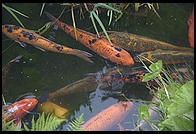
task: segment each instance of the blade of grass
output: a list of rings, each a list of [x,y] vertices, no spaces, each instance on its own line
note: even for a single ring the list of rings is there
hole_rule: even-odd
[[[101,6],[106,8],[110,10],[112,10],[119,13],[123,13],[122,12],[106,4],[102,3],[98,3],[94,5],[94,9],[96,9],[96,8]]]
[[[30,18],[28,16],[14,9],[10,7],[8,7],[8,8],[16,13],[17,13],[22,16],[28,18]]]
[[[73,23],[75,36],[75,37],[77,41],[77,33],[75,21],[74,16],[73,6],[71,6],[72,21]]]
[[[44,6],[45,8],[45,3],[43,3],[41,8],[40,15],[41,16],[43,12]]]
[[[123,13],[121,11],[121,14],[115,19],[115,23],[116,22],[122,17]],[[130,4],[129,2],[124,8],[123,11],[127,9]]]
[[[90,17],[93,24],[95,30],[98,36],[99,36],[99,33],[96,26],[92,12],[95,12],[93,11],[91,12],[90,13]]]
[[[103,24],[95,12],[92,12],[92,14],[95,18],[101,27],[109,42],[112,44],[110,39],[105,28]]]
[[[16,15],[12,12],[11,8],[6,6],[7,5],[2,4],[2,8],[3,7],[12,15],[23,28],[25,28],[21,21],[20,21]],[[15,9],[15,11],[16,11],[16,10]],[[19,13],[19,12],[18,11],[18,13]],[[21,12],[21,14],[22,14],[22,13]],[[28,16],[27,15],[27,17],[28,17]]]
[[[110,19],[109,20],[109,24],[107,25],[110,25],[112,20],[112,16],[113,14],[112,10],[107,11],[109,12]]]

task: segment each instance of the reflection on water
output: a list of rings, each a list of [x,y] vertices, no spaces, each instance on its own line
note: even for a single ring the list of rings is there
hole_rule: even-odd
[[[8,74],[5,88],[3,89],[3,93],[7,102],[14,102],[20,95],[31,92],[37,96],[39,96],[45,91],[53,93],[59,89],[65,89],[67,93],[69,89],[73,89],[73,83],[77,85],[74,89],[78,89],[75,94],[71,94],[63,95],[51,100],[55,103],[69,110],[71,114],[70,119],[77,117],[82,113],[84,113],[84,120],[86,121],[104,109],[121,100],[125,100],[125,98],[119,95],[123,93],[129,98],[147,100],[151,100],[151,96],[149,95],[149,91],[145,86],[132,83],[126,83],[123,81],[110,81],[111,85],[109,86],[105,83],[101,83],[97,81],[94,81],[102,78],[101,73],[106,74],[108,70],[115,66],[112,62],[107,61],[88,49],[78,42],[67,35],[61,30],[54,28],[43,34],[43,36],[65,46],[82,50],[92,53],[94,55],[92,59],[95,63],[94,64],[88,63],[75,56],[52,53],[47,51],[43,52],[27,44],[27,47],[23,48],[18,44],[2,35],[2,67],[17,55],[24,55],[20,62],[12,66]],[[107,28],[108,21],[108,17],[100,15],[101,19],[105,25],[107,30],[132,33],[163,41],[169,42],[178,46],[189,47],[187,35],[188,29],[187,20],[192,10],[192,4],[186,3],[173,4],[161,3],[158,12],[161,17],[161,20],[152,12],[148,12],[147,16],[132,16],[124,15],[118,22]],[[33,29],[35,30],[40,28],[49,21],[47,17],[43,15],[40,18],[39,14],[41,7],[41,3],[25,4],[24,3],[18,4],[13,4],[9,3],[7,5],[16,9],[30,16],[29,20],[20,16],[21,20],[27,29]],[[138,120],[137,109],[141,102],[134,102],[134,108],[127,117],[121,124],[125,129],[130,129],[135,127],[135,122]],[[90,32],[95,33],[90,19],[86,19],[80,20],[80,17],[75,17],[76,24],[78,28],[86,30]],[[8,12],[3,9],[2,12],[2,24],[12,24],[19,25]],[[55,16],[59,15],[63,8],[63,6],[59,8],[55,8],[55,4],[46,6],[46,10]],[[70,11],[68,11],[62,16],[61,20],[71,25],[72,25],[72,20],[70,16]],[[66,128],[69,122],[62,125],[62,130],[67,130]],[[95,79],[88,73],[96,73],[96,79]],[[119,126],[115,126],[110,130],[119,130]],[[85,79],[89,79],[87,83],[80,82]],[[79,13],[76,8],[75,16]],[[84,16],[88,18],[88,13]]]

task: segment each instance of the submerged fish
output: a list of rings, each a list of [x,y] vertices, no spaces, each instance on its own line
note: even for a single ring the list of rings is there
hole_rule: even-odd
[[[194,51],[191,48],[181,47],[173,45],[172,44],[161,41],[156,40],[152,39],[146,37],[133,34],[129,33],[121,32],[111,31],[107,31],[108,34],[112,42],[113,43],[119,46],[128,51],[140,52],[153,51],[158,49],[169,50],[186,51]],[[100,33],[100,36],[106,38],[106,36],[102,33]]]
[[[140,67],[117,67],[110,69],[106,73],[102,73],[100,77],[98,81],[98,83],[101,83],[100,89],[104,89],[108,87],[110,87],[114,90],[117,89],[121,89],[124,85],[125,84],[131,84],[129,83],[144,85],[149,84],[147,85],[159,86],[155,80],[152,80],[148,82],[142,82],[142,80],[146,73],[150,73],[142,66],[138,66]],[[186,82],[190,80],[190,79],[194,79],[194,74],[192,74],[188,68],[182,67],[177,67],[173,68],[169,67],[171,68],[166,68],[166,70],[170,75],[174,82],[179,83]],[[100,75],[100,72],[96,73],[91,73],[87,75],[92,76],[96,77],[97,73],[98,74]],[[165,76],[162,72],[161,75],[162,76],[165,78]]]
[[[194,48],[194,10],[193,8],[192,13],[187,22],[189,27],[188,34],[188,35],[190,46]]]
[[[28,112],[29,114],[29,111],[33,110],[35,106],[36,106],[38,102],[37,99],[33,98],[28,98],[30,99],[24,99],[14,103],[8,106],[2,108],[2,114],[3,112],[2,119],[7,118],[6,121],[7,122],[8,122],[14,119],[14,123],[17,125],[21,124],[21,120]]]
[[[126,117],[132,108],[133,107],[133,103],[131,102],[124,102],[122,101],[112,105],[106,109],[102,111],[93,117],[89,120],[83,125],[81,127],[82,130],[89,131],[102,131],[110,129],[112,126],[116,125],[126,118]]]
[[[132,58],[128,52],[121,48],[117,46],[113,45],[106,39],[97,37],[96,35],[85,31],[77,28],[77,35],[76,35],[79,42],[80,42],[87,47],[98,54],[104,58],[109,60],[115,63],[124,65],[125,66],[129,66],[133,64],[134,64],[134,62]],[[68,34],[72,36],[75,40],[76,37],[75,36],[74,27],[68,25],[58,20],[53,16],[46,12],[46,15],[53,21],[63,30]]]
[[[19,43],[20,45],[24,46],[24,43],[26,43],[30,44],[39,49],[43,51],[47,50],[50,51],[58,53],[63,53],[73,55],[75,55],[87,61],[92,63],[92,61],[87,57],[91,57],[92,56],[90,53],[76,49],[69,48],[65,46],[61,45],[60,45],[49,40],[43,37],[36,33],[18,26],[7,24],[6,25],[2,25],[2,31],[5,35]]]
[[[149,61],[155,62],[159,60],[162,60],[163,62],[163,64],[176,64],[180,63],[193,62],[194,64],[194,52],[188,51],[175,51],[163,50],[157,49],[159,50],[144,52],[134,57],[134,59],[136,62],[140,62],[139,58],[146,63],[152,63]]]
[[[60,96],[67,95],[77,93],[84,92],[88,92],[92,91],[96,89],[98,84],[97,83],[95,78],[93,77],[86,77],[82,79],[68,85],[56,91],[49,94],[49,100],[54,100],[52,99],[59,98]]]
[[[17,56],[17,57],[8,62],[2,69],[2,87],[4,87],[6,80],[7,75],[10,68],[13,63],[18,62],[18,60],[19,60],[23,57],[21,56]]]
[[[64,108],[49,101],[47,101],[43,102],[43,103],[39,105],[38,110],[47,114],[52,113],[57,117],[60,118],[64,119],[68,116],[69,112],[68,110]]]

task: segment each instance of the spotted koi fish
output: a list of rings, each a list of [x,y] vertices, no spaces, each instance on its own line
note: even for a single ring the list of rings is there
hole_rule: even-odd
[[[133,34],[122,32],[111,31],[107,31],[108,34],[112,42],[113,43],[119,46],[128,51],[140,52],[153,51],[159,49],[167,50],[184,51],[194,51],[191,48],[181,47],[173,45],[169,43],[164,42],[156,40],[141,36]],[[102,33],[100,33],[100,36],[104,38],[106,38],[106,36]]]
[[[106,39],[97,37],[96,35],[85,31],[77,28],[77,37],[78,41],[82,43],[82,44],[90,49],[104,58],[109,60],[115,63],[120,64],[125,66],[129,66],[134,64],[134,62],[132,58],[128,52],[121,48],[117,46],[113,45]],[[53,21],[63,30],[68,34],[72,36],[75,40],[75,36],[74,27],[68,25],[58,20],[53,16],[50,14],[46,12],[46,15]]]
[[[101,75],[100,81],[102,84],[103,85],[99,88],[102,89],[109,87],[112,87],[113,90],[115,86],[115,84],[122,83],[131,83],[143,85],[149,84],[147,85],[159,86],[156,81],[153,80],[149,82],[142,82],[142,80],[146,73],[148,73],[148,72],[143,66],[139,67],[141,66],[137,67],[125,68],[120,67],[109,69],[111,70],[106,73],[102,73]],[[186,82],[190,80],[190,79],[194,79],[194,74],[190,73],[190,72],[187,68],[181,67],[177,67],[177,70],[173,69],[167,69],[167,71],[171,76],[174,81],[174,82],[179,83]],[[88,75],[94,76],[92,75],[96,76],[98,74],[96,73],[91,73]],[[164,74],[161,73],[161,76],[165,77]],[[117,87],[116,88],[120,89],[121,88]]]
[[[7,118],[6,121],[7,122],[12,121],[10,120],[14,120],[15,125],[17,125],[21,124],[21,120],[29,111],[33,110],[35,106],[36,106],[38,102],[37,99],[33,98],[28,98],[30,99],[24,99],[14,103],[8,106],[2,108],[2,114],[3,112],[2,119]]]
[[[8,61],[10,62],[6,64],[2,69],[2,87],[4,87],[6,80],[7,75],[12,64],[16,62],[18,62],[18,60],[19,60],[23,57],[21,56],[17,56],[17,57],[13,59],[10,61]]]
[[[194,10],[193,8],[192,13],[187,22],[189,27],[188,34],[190,46],[194,48]]]
[[[35,47],[44,51],[46,50],[58,53],[63,53],[73,55],[75,55],[87,61],[92,63],[93,61],[88,58],[92,56],[91,54],[84,51],[83,51],[76,49],[69,48],[62,45],[60,45],[49,40],[43,37],[36,33],[18,26],[7,24],[6,25],[2,25],[2,31],[5,35],[19,43],[19,44],[23,46],[24,43],[27,43],[32,45]]]
[[[159,48],[159,50],[144,52],[134,57],[134,59],[136,62],[140,62],[139,58],[146,63],[149,63],[150,65],[150,61],[155,62],[159,60],[162,60],[163,62],[163,64],[176,64],[180,63],[193,62],[194,64],[194,52],[190,51],[176,51],[160,50]]]
[[[112,105],[106,109],[102,111],[93,117],[89,120],[83,125],[81,127],[82,130],[89,131],[104,131],[109,130],[112,126],[116,125],[121,121],[125,119],[128,114],[131,110],[133,106],[133,104],[134,103],[130,102],[121,101],[117,103]]]

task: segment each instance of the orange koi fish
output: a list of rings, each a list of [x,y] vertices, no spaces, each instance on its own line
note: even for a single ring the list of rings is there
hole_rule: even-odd
[[[32,45],[35,47],[44,51],[46,50],[58,53],[63,53],[68,54],[75,55],[87,61],[92,63],[94,61],[92,61],[87,57],[91,57],[92,56],[91,54],[84,51],[83,51],[76,49],[69,48],[62,45],[60,45],[49,40],[43,37],[36,33],[26,29],[22,28],[18,26],[6,24],[7,25],[2,25],[2,31],[5,35],[14,40],[20,44],[23,45],[22,43],[27,43]]]
[[[131,102],[124,102],[122,101],[117,103],[113,105],[112,105],[106,109],[102,111],[93,117],[89,120],[83,125],[81,127],[82,130],[89,131],[102,131],[110,129],[113,126],[117,124],[125,118],[128,114],[132,108],[133,107],[133,103]]]
[[[187,22],[189,27],[188,34],[190,46],[194,48],[194,10],[193,8],[192,13]]]
[[[7,117],[8,116],[8,118],[6,120],[6,122],[8,122],[14,119],[15,121],[13,122],[17,125],[19,125],[21,121],[21,120],[29,111],[33,110],[35,106],[36,106],[38,102],[37,99],[33,98],[28,98],[30,99],[24,99],[14,103],[8,106],[2,108],[2,114],[3,112],[2,119],[3,119]]]
[[[113,43],[124,49],[128,51],[140,52],[153,51],[159,49],[167,50],[184,51],[194,51],[191,48],[183,47],[176,46],[169,43],[168,43],[161,41],[156,40],[142,36],[129,33],[121,32],[111,31],[107,31],[108,34],[112,42]],[[104,38],[106,38],[106,36],[102,33],[100,33],[100,36]]]
[[[134,62],[132,58],[128,52],[121,48],[117,46],[110,44],[108,40],[106,39],[97,37],[96,35],[85,31],[77,28],[77,38],[79,42],[80,42],[87,47],[98,54],[104,58],[109,60],[115,63],[120,64],[125,66],[129,66],[134,64]],[[72,36],[75,40],[75,38],[74,28],[73,27],[58,20],[55,17],[50,14],[46,12],[46,14],[52,21],[56,22],[57,25],[68,34]]]
[[[6,64],[2,69],[2,88],[5,84],[7,75],[9,70],[11,66],[14,62],[19,62],[17,61],[23,57],[21,56],[17,56],[17,57],[13,59],[10,61],[8,61],[10,62]]]
[[[156,62],[159,60],[162,60],[163,62],[163,64],[176,64],[180,63],[193,62],[194,64],[194,52],[190,51],[177,51],[163,50],[157,49],[159,50],[151,51],[144,52],[134,57],[135,62],[140,62],[139,58],[146,63],[152,63],[149,61]],[[147,60],[148,59],[150,60]]]

